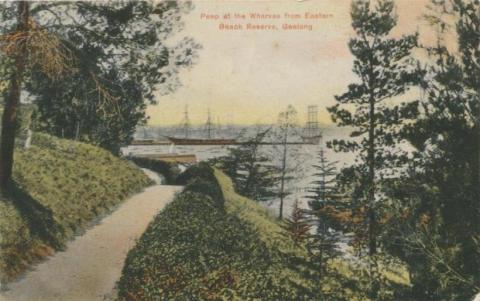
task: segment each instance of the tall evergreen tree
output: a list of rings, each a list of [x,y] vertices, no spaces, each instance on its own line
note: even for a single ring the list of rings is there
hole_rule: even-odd
[[[326,207],[327,206],[335,206],[338,204],[333,200],[336,196],[335,178],[337,174],[336,165],[339,161],[331,162],[327,160],[323,147],[319,152],[318,157],[318,163],[312,166],[315,168],[315,172],[313,175],[315,180],[311,182],[311,185],[307,192],[311,193],[306,197],[310,200],[309,204],[314,210]]]
[[[432,1],[433,13],[427,18],[438,30],[439,36],[437,45],[427,49],[433,62],[429,67],[425,97],[421,103],[421,113],[417,121],[406,129],[406,136],[416,148],[415,157],[415,166],[411,166],[412,172],[396,182],[390,194],[394,198],[403,202],[398,209],[396,228],[387,247],[406,262],[410,266],[413,289],[413,298],[417,300],[470,300],[480,289],[480,259],[480,224],[479,161],[478,157],[480,153],[479,142],[478,121],[480,105],[480,34],[480,5],[478,1],[451,1]],[[447,48],[442,38],[449,25],[442,17],[444,15],[453,16],[458,40],[458,53],[451,53]]]
[[[336,244],[338,241],[337,236],[334,231],[339,229],[339,225],[334,217],[335,213],[343,209],[344,203],[338,201],[339,196],[336,189],[336,164],[339,162],[329,162],[326,157],[323,149],[321,149],[318,156],[318,164],[314,165],[315,170],[314,178],[308,191],[310,195],[307,195],[308,203],[310,208],[309,213],[312,217],[316,227],[316,231],[312,236],[308,246],[314,261],[318,266],[320,278],[326,273],[326,262],[338,254]]]
[[[353,72],[359,77],[360,82],[349,85],[348,92],[336,97],[338,104],[329,108],[332,119],[340,126],[346,126],[355,128],[351,134],[352,140],[332,140],[328,145],[338,151],[357,152],[359,158],[358,169],[362,171],[364,178],[361,183],[364,193],[362,206],[367,209],[368,239],[368,249],[371,256],[377,254],[377,236],[379,235],[377,211],[379,196],[377,190],[377,179],[384,168],[388,166],[392,167],[394,155],[394,147],[398,140],[399,129],[403,122],[415,116],[416,103],[403,103],[396,105],[389,105],[389,100],[406,92],[411,86],[415,84],[421,74],[417,68],[417,62],[411,58],[411,52],[417,45],[417,35],[407,35],[400,38],[392,38],[388,36],[397,23],[394,1],[390,0],[381,0],[373,2],[357,0],[352,2],[351,12],[352,26],[357,36],[349,41],[349,48],[355,58]]]
[[[293,204],[292,211],[290,217],[284,219],[282,227],[286,232],[287,235],[293,240],[294,244],[298,246],[306,242],[311,235],[310,233],[311,225],[310,220],[306,211],[300,207],[296,199]]]

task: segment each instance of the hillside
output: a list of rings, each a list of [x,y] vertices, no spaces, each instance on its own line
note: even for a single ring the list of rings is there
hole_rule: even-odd
[[[220,171],[212,169],[203,163],[186,171],[180,178],[183,184],[188,183],[184,191],[155,218],[127,258],[119,285],[119,300],[133,301],[138,300],[328,300],[361,300],[357,291],[364,281],[359,280],[361,276],[342,261],[332,262],[330,275],[320,280],[316,271],[311,266],[306,250],[301,246],[296,246],[286,234],[278,221],[270,217],[263,208],[253,201],[235,193],[231,181]]]
[[[98,218],[110,211],[128,196],[141,190],[151,183],[143,172],[127,161],[117,158],[106,151],[90,145],[56,138],[35,132],[30,149],[16,149],[13,175],[16,185],[13,189],[12,195],[0,201],[0,280],[4,282],[12,280],[24,271],[33,263],[51,254],[56,250],[62,249],[66,241],[84,230]]]
[[[312,266],[305,248],[301,246],[296,246],[286,234],[279,221],[268,214],[266,210],[259,203],[235,193],[233,181],[221,171],[216,169],[215,174],[220,184],[225,200],[225,207],[228,212],[239,217],[250,225],[254,227],[262,241],[272,250],[277,250],[288,258],[295,258],[295,263],[283,265],[282,273],[290,279],[297,279],[298,283],[314,293],[307,300],[347,300],[351,301],[360,300],[369,300],[364,294],[368,279],[367,272],[362,266],[339,257],[329,262],[329,275],[318,278],[317,272]],[[379,257],[378,261],[380,265],[383,289],[386,294],[392,294],[394,286],[400,291],[409,285],[408,273],[404,266],[393,260]],[[302,269],[298,269],[298,263],[303,263]],[[320,287],[324,292],[317,291]]]

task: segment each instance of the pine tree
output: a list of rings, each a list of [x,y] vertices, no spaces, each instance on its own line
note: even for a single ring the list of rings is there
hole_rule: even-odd
[[[157,96],[167,94],[179,87],[178,69],[192,65],[199,45],[190,38],[184,38],[173,44],[163,42],[183,27],[183,15],[192,9],[192,3],[176,1],[159,2],[141,1],[111,1],[106,4],[98,2],[62,2],[55,3],[44,2],[31,9],[47,16],[37,22],[43,22],[47,28],[63,38],[81,63],[76,66],[77,72],[72,76],[64,78],[61,82],[47,82],[41,72],[32,72],[32,79],[26,87],[31,94],[35,94],[38,110],[36,127],[40,130],[70,139],[77,139],[97,145],[118,154],[120,146],[131,143],[136,126],[147,121],[145,111],[148,104],[155,104]],[[112,101],[105,103],[95,87],[99,84],[112,96]],[[46,23],[54,14],[58,16],[60,25]]]
[[[349,43],[350,52],[355,56],[353,71],[359,78],[359,82],[350,84],[346,93],[335,97],[338,104],[329,108],[332,119],[339,126],[346,126],[354,128],[349,139],[332,141],[327,144],[337,151],[356,152],[358,159],[355,169],[361,176],[358,187],[353,190],[360,193],[358,201],[358,212],[364,212],[365,222],[359,225],[366,228],[358,238],[365,239],[368,246],[370,283],[369,294],[370,299],[377,299],[381,286],[379,268],[377,261],[378,239],[381,232],[379,222],[383,196],[379,192],[379,180],[384,176],[384,172],[392,172],[397,168],[401,168],[405,161],[404,156],[398,156],[396,147],[402,138],[400,134],[404,123],[411,121],[417,116],[418,106],[416,101],[394,105],[390,101],[403,94],[411,87],[419,84],[424,72],[420,70],[418,62],[412,58],[411,53],[418,43],[418,34],[406,35],[399,38],[389,37],[390,33],[397,23],[397,17],[395,13],[395,5],[393,0],[380,0],[374,1],[354,0],[351,9],[352,26],[356,35]]]
[[[338,204],[332,200],[336,197],[335,192],[336,192],[335,185],[337,172],[336,165],[338,161],[333,162],[329,162],[325,156],[325,152],[323,148],[319,151],[318,158],[318,164],[313,165],[316,171],[313,175],[315,180],[311,182],[311,186],[308,191],[310,194],[306,197],[311,200],[309,204],[312,210],[316,210],[324,208],[330,206],[335,206]]]
[[[307,197],[310,209],[308,212],[312,217],[316,227],[315,235],[313,234],[308,245],[309,252],[314,260],[314,263],[318,265],[319,274],[321,278],[326,273],[327,261],[338,254],[336,246],[338,238],[334,230],[339,229],[338,220],[333,217],[335,213],[344,209],[344,203],[338,200],[339,196],[336,191],[335,178],[337,174],[335,165],[339,162],[329,162],[326,157],[323,149],[321,149],[318,158],[318,164],[313,166],[316,171],[314,174],[315,179],[311,184]]]
[[[268,156],[262,153],[260,148],[265,137],[271,129],[266,130],[259,130],[254,137],[249,139],[237,147],[230,148],[228,155],[218,160],[223,171],[231,178],[234,183],[236,191],[240,194],[258,201],[266,201],[277,195],[274,189],[278,181],[278,171],[276,167],[272,165]]]
[[[412,172],[394,183],[389,195],[394,199],[398,205],[396,221],[392,223],[386,247],[410,266],[413,300],[470,300],[480,289],[480,263],[479,259],[480,249],[480,205],[479,164],[480,144],[478,125],[480,105],[480,13],[480,3],[476,1],[455,1],[432,1],[433,12],[428,16],[428,20],[438,33],[437,44],[427,49],[433,63],[429,64],[424,98],[421,103],[422,110],[417,120],[405,129],[406,137],[416,149],[414,153],[415,165],[411,167]],[[458,53],[453,53],[446,47],[443,37],[451,25],[443,16],[453,19],[458,39]]]
[[[299,207],[298,200],[295,200],[293,206],[291,215],[289,218],[285,218],[282,227],[286,232],[288,236],[292,239],[295,245],[302,245],[300,244],[305,243],[310,236],[310,232],[311,228],[310,220],[305,210]]]
[[[365,178],[361,181],[362,189],[365,193],[362,199],[362,207],[366,208],[368,243],[369,255],[373,256],[377,253],[378,219],[378,202],[377,179],[381,170],[387,167],[392,168],[394,155],[394,147],[398,141],[398,134],[402,123],[415,117],[417,106],[415,102],[391,106],[387,101],[402,94],[419,81],[422,73],[418,71],[417,62],[412,59],[410,55],[412,51],[417,45],[417,35],[409,35],[398,38],[390,38],[389,34],[397,22],[394,1],[390,0],[378,0],[373,8],[373,2],[357,0],[352,2],[351,14],[352,20],[352,26],[357,36],[350,40],[349,47],[355,58],[353,71],[360,79],[359,83],[350,84],[346,93],[335,97],[338,104],[329,108],[332,119],[339,126],[348,126],[354,128],[350,136],[355,139],[345,140],[332,140],[328,145],[337,151],[358,152],[359,162],[358,169]]]
[[[6,72],[1,72],[0,80],[8,82],[8,88],[4,91],[4,108],[2,118],[2,125],[0,141],[0,188],[3,193],[8,192],[12,179],[13,158],[18,118],[18,114],[23,87],[28,77],[29,70],[34,68],[40,70],[46,79],[52,81],[71,74],[74,70],[72,62],[73,58],[70,51],[58,36],[49,32],[35,22],[31,7],[34,4],[27,1],[19,1],[10,3],[0,4],[0,15],[3,25],[0,29],[0,50],[3,54],[0,58],[2,67],[6,67]]]

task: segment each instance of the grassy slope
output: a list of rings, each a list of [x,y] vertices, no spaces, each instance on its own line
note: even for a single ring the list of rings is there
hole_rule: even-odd
[[[129,252],[119,284],[119,300],[282,300],[305,300],[304,294],[309,294],[296,284],[295,280],[281,274],[285,260],[280,253],[270,249],[258,236],[258,231],[239,217],[225,211],[223,195],[212,170],[203,164],[190,169],[179,177],[179,182],[187,183],[185,190],[155,218],[133,249]]]
[[[28,150],[18,149],[15,154],[14,177],[17,187],[12,198],[16,200],[15,204],[9,199],[0,200],[0,280],[3,282],[11,280],[20,274],[33,262],[50,254],[79,232],[84,230],[96,217],[107,212],[127,197],[150,184],[150,180],[138,169],[128,162],[117,158],[106,151],[86,144],[54,138],[43,134],[35,134],[31,146]]]
[[[301,256],[306,254],[305,250],[294,246],[293,242],[286,237],[285,232],[276,219],[268,214],[268,212],[259,204],[251,200],[236,193],[234,189],[232,181],[221,171],[215,168],[215,175],[222,189],[225,200],[225,208],[229,213],[234,214],[256,227],[260,238],[267,243],[268,246],[272,248],[274,247],[279,249],[283,252],[291,253],[295,253]]]
[[[256,228],[261,239],[266,243],[269,248],[275,248],[286,254],[294,254],[294,256],[303,257],[306,261],[307,254],[304,248],[295,245],[281,232],[284,232],[279,223],[275,218],[270,216],[264,208],[256,202],[237,194],[234,189],[232,181],[221,171],[217,169],[215,174],[222,188],[225,200],[225,207],[227,211],[238,216]],[[388,283],[391,285],[405,286],[409,284],[408,272],[401,266],[395,263],[382,264],[383,269],[382,273]],[[331,268],[338,273],[337,275],[343,278],[348,282],[349,278],[356,282],[355,277],[359,277],[358,270],[356,271],[346,262],[338,259],[330,263]],[[283,273],[295,277],[306,286],[315,285],[312,281],[305,278],[300,274],[295,275],[295,271],[290,270],[286,265]],[[324,283],[329,279],[323,279],[325,290],[339,289],[337,279],[331,279],[332,283]],[[348,296],[347,300],[360,300],[354,290],[349,288],[345,290],[344,296]],[[304,272],[309,273],[308,266]]]
[[[256,229],[259,236],[267,245],[270,250],[277,250],[286,257],[296,258],[299,262],[308,263],[308,258],[306,250],[301,246],[296,246],[291,239],[289,239],[278,220],[268,214],[268,212],[259,204],[251,200],[236,193],[232,181],[220,170],[216,169],[215,174],[222,188],[225,200],[225,209],[232,214],[238,216]],[[314,280],[315,271],[311,270],[308,264],[301,265],[301,270],[294,265],[284,264],[280,271],[281,275],[292,279],[307,290],[319,290],[319,283]],[[341,290],[341,286],[333,284],[326,285],[327,289]],[[351,291],[346,291],[344,296],[351,295],[347,300],[355,300]],[[324,284],[329,280],[323,279]],[[349,268],[341,266],[346,270]]]
[[[221,171],[215,168],[215,175],[222,189],[225,201],[225,208],[227,212],[236,216],[243,220],[256,229],[259,237],[267,246],[271,250],[279,251],[280,255],[286,255],[284,257],[299,258],[305,261],[307,257],[307,253],[305,249],[300,246],[295,246],[293,242],[288,236],[275,218],[269,215],[267,211],[257,203],[236,193],[234,189],[232,181]],[[302,273],[309,273],[307,265],[303,265],[300,270],[291,268],[289,265],[284,265],[279,271],[283,276],[287,277],[295,282],[299,285],[310,289],[316,284],[308,279],[302,276]]]
[[[182,184],[188,184],[183,192],[156,217],[133,249],[129,252],[119,284],[119,300],[125,301],[148,300],[336,300],[368,301],[359,294],[365,284],[360,275],[346,263],[340,260],[331,263],[332,271],[330,275],[319,280],[317,272],[312,266],[304,248],[296,245],[287,236],[277,220],[269,216],[263,207],[255,202],[239,195],[234,190],[231,180],[219,170],[214,170],[214,176],[208,167],[203,165],[189,169],[180,177]]]

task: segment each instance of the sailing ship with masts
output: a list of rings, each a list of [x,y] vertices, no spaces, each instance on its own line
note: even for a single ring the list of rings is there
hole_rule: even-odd
[[[214,134],[215,130],[214,125],[210,111],[209,109],[207,115],[207,120],[204,128],[205,138],[191,138],[191,127],[188,112],[188,107],[185,107],[184,116],[181,126],[183,134],[183,137],[179,137],[167,136],[166,137],[172,144],[179,145],[231,145],[237,143],[236,139],[226,138],[216,138]]]

